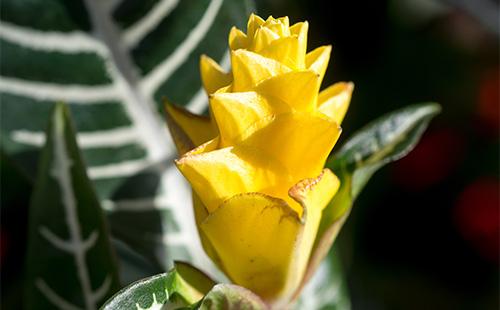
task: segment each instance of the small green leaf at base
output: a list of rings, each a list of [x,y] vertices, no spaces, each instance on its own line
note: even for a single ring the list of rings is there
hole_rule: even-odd
[[[175,308],[187,307],[200,301],[210,290],[216,283],[202,272],[187,263],[179,262],[175,262],[175,267],[167,273],[157,275],[137,281],[126,287],[120,291],[105,303],[101,309],[105,310],[138,309],[162,309],[163,305]]]
[[[267,305],[254,293],[249,290],[239,286],[230,284],[218,284],[208,293],[202,301],[198,309],[201,310],[216,310],[229,309],[252,310],[262,310],[269,309]]]

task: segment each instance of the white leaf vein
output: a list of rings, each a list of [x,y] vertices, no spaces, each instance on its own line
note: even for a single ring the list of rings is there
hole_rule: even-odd
[[[179,68],[187,59],[200,42],[203,39],[213,23],[224,0],[211,0],[210,4],[199,22],[190,32],[186,38],[176,49],[171,55],[164,60],[143,79],[140,86],[143,92],[149,96],[153,96],[158,87],[170,78],[177,68]]]
[[[76,54],[84,52],[93,52],[103,56],[109,55],[107,49],[101,42],[85,33],[80,31],[75,31],[67,33],[51,31],[42,31],[19,26],[4,21],[0,21],[0,38],[12,43],[31,49],[45,51],[53,51]]]
[[[53,305],[62,310],[82,310],[81,308],[74,305],[58,295],[57,293],[53,291],[43,279],[39,278],[35,280],[35,285],[40,291]]]
[[[82,132],[78,133],[77,138],[78,144],[81,149],[105,147],[117,147],[135,143],[142,145],[142,141],[139,139],[136,128],[132,127],[118,127],[108,130],[101,130],[90,132]],[[10,138],[14,141],[18,143],[33,146],[40,147],[45,144],[45,133],[40,131],[20,130],[13,130],[10,134]]]
[[[36,81],[29,81],[10,77],[0,76],[0,92],[3,92],[44,101],[61,101],[76,104],[97,104],[121,100],[121,98],[115,85],[95,86],[70,84],[68,85],[49,83]]]
[[[133,48],[149,33],[158,26],[163,19],[167,17],[170,13],[178,4],[179,0],[161,0],[152,7],[149,12],[123,32],[123,38],[125,45],[129,48]]]
[[[67,152],[67,148],[64,134],[65,130],[65,125],[61,109],[55,111],[53,121],[53,129],[51,133],[53,136],[53,154],[51,174],[58,184],[61,191],[62,202],[65,212],[65,220],[68,226],[69,234],[69,238],[68,242],[71,244],[72,252],[75,263],[85,305],[85,309],[90,310],[98,309],[94,300],[88,267],[86,261],[86,247],[90,242],[83,241],[82,233],[78,217],[76,197],[73,188],[73,184],[70,170],[73,163]],[[93,240],[92,236],[86,240]]]

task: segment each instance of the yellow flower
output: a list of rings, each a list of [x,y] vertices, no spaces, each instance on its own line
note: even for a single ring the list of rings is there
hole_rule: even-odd
[[[200,68],[203,84],[209,97],[210,117],[197,116],[173,105],[166,106],[169,127],[181,156],[176,165],[192,186],[196,222],[205,251],[233,282],[254,291],[270,303],[278,304],[288,301],[301,286],[314,243],[323,210],[338,189],[339,181],[331,171],[322,167],[340,134],[340,124],[346,112],[353,88],[352,83],[337,83],[320,92],[320,86],[329,61],[331,47],[326,45],[306,53],[308,22],[302,22],[289,26],[288,17],[278,18],[269,17],[266,21],[255,15],[250,15],[246,34],[234,27],[229,34],[229,42],[232,71],[226,72],[213,60],[205,56],[201,57]]]

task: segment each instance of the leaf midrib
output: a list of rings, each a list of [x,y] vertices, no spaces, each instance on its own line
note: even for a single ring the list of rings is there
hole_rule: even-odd
[[[140,80],[137,69],[132,60],[121,39],[120,32],[116,24],[112,21],[109,9],[102,1],[84,0],[89,13],[94,30],[94,35],[100,37],[109,50],[109,59],[116,69],[115,83],[123,84],[123,90],[128,92],[124,97],[124,105],[128,107],[131,111],[130,115],[139,131],[139,134],[145,136],[146,145],[150,159],[158,161],[166,158],[171,155],[172,149],[169,144],[165,132],[165,127],[161,121],[154,104],[152,100],[140,92],[139,88]],[[127,102],[127,95],[131,96],[132,100]]]

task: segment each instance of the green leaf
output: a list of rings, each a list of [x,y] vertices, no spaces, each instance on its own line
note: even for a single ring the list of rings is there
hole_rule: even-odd
[[[76,143],[68,111],[63,104],[57,104],[54,108],[49,127],[46,132],[47,141],[42,153],[36,182],[29,213],[29,226],[24,305],[26,309],[56,308],[65,309],[74,309],[78,308],[95,309],[119,288],[117,265],[111,247],[105,219],[97,198],[89,180]]]
[[[186,263],[179,262],[175,262],[175,267],[167,273],[156,275],[136,282],[123,289],[115,295],[103,305],[102,309],[106,310],[137,309],[160,309],[165,304],[170,307],[186,307],[196,303],[204,297],[216,283],[199,270]]]
[[[358,132],[344,144],[340,150],[336,153],[326,165],[332,168],[336,172],[344,168],[353,175],[351,182],[352,186],[351,192],[354,199],[357,196],[366,183],[376,170],[388,163],[394,161],[403,157],[411,151],[416,145],[431,119],[438,114],[441,110],[440,106],[435,103],[423,103],[409,106],[395,111],[383,116],[369,124]]]
[[[373,174],[384,165],[403,157],[413,149],[428,125],[431,119],[437,115],[441,109],[437,103],[423,103],[408,106],[385,115],[372,122],[353,135],[329,160],[326,165],[341,179],[341,186],[338,193],[323,212],[319,235],[320,236],[336,222],[342,222],[351,208],[353,202]]]
[[[0,107],[2,111],[0,147],[34,179],[36,172],[38,154],[45,141],[44,130],[54,102],[61,101],[66,102],[74,119],[79,144],[88,167],[87,172],[110,219],[112,235],[118,245],[122,263],[134,261],[137,251],[154,266],[154,273],[170,268],[173,259],[193,260],[197,265],[210,266],[198,242],[188,242],[198,237],[185,203],[190,199],[190,192],[172,163],[175,152],[161,114],[159,97],[163,96],[196,112],[206,110],[206,99],[201,86],[198,64],[201,53],[207,54],[227,67],[228,61],[227,39],[230,28],[235,25],[243,29],[252,7],[247,0],[198,0],[194,1],[160,0],[137,1],[133,0],[109,1],[77,0],[3,0],[1,4],[0,59],[2,66],[0,72]],[[137,279],[151,274],[151,270],[143,270],[141,275],[124,274],[124,279]]]
[[[324,209],[304,282],[306,283],[312,277],[330,249],[334,241],[350,212],[353,202],[369,179],[379,168],[388,163],[396,160],[404,156],[414,148],[432,118],[438,114],[441,109],[437,103],[423,103],[408,106],[385,115],[372,122],[353,135],[329,160],[326,165],[339,177],[341,185],[337,193],[327,207]],[[327,259],[324,264],[330,264]]]
[[[239,286],[230,284],[218,284],[204,297],[198,309],[203,310],[235,309],[254,310],[258,310],[269,309],[267,305],[255,294],[249,290]]]

